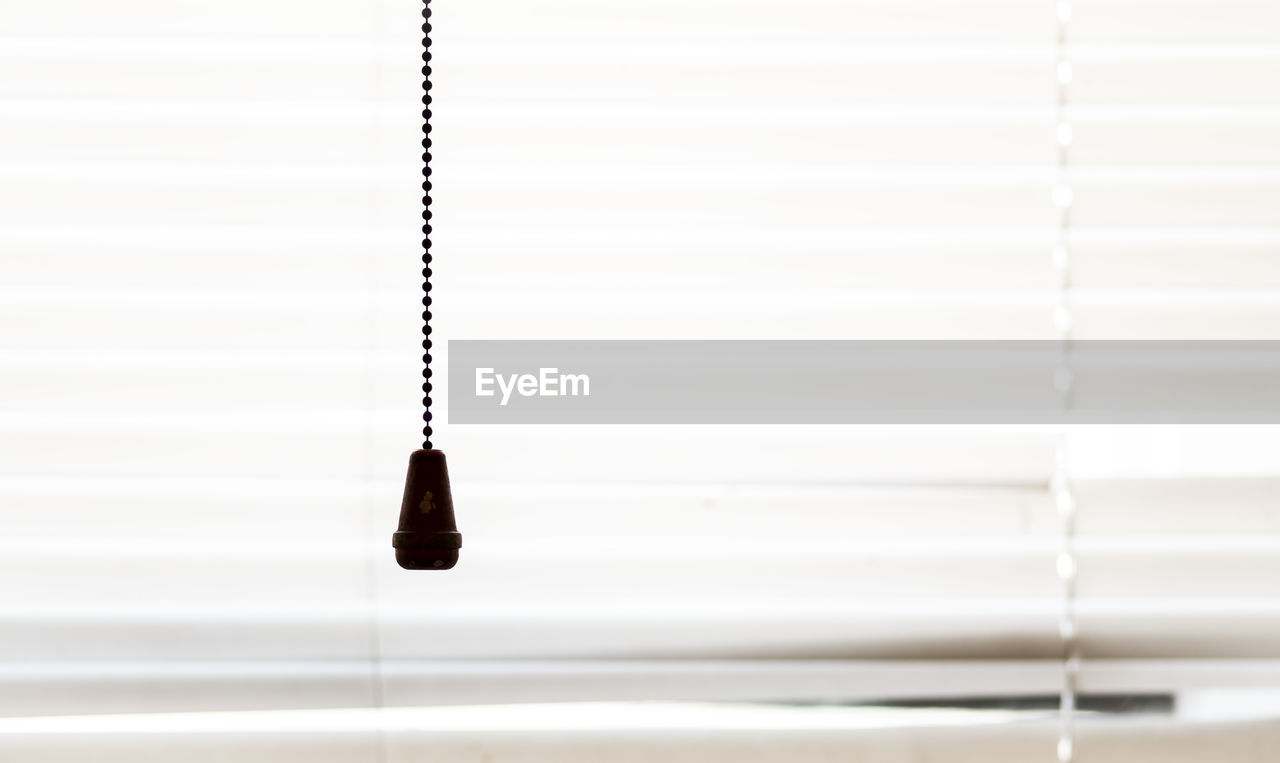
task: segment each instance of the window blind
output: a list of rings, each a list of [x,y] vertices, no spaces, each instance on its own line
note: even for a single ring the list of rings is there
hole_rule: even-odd
[[[420,5],[408,0],[174,4],[131,0],[128,13],[81,1],[8,9],[0,53],[0,489],[0,749],[70,760],[91,743],[122,755],[354,756],[414,754],[578,755],[587,760],[664,751],[778,760],[796,748],[907,756],[883,717],[861,730],[867,715],[629,702],[863,702],[1058,695],[1070,650],[1069,691],[1093,696],[1274,689],[1280,682],[1280,433],[1269,427],[462,427],[439,422],[467,547],[456,571],[426,578],[395,569],[388,542],[419,415]],[[436,346],[452,338],[1274,339],[1279,331],[1280,17],[1268,2],[1014,2],[649,2],[438,0],[432,3],[432,161]],[[1205,744],[1241,759],[1277,738],[1270,722],[1203,717],[1186,702],[1181,717],[1079,725],[1079,755],[1194,758]],[[1052,761],[1057,719],[975,727],[979,717],[939,715],[914,748]]]

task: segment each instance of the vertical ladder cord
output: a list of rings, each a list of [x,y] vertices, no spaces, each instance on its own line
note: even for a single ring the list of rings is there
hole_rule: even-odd
[[[1061,396],[1064,415],[1070,412],[1073,402],[1073,372],[1071,360],[1071,342],[1075,335],[1071,296],[1073,278],[1069,237],[1073,191],[1068,173],[1069,153],[1073,138],[1068,108],[1072,70],[1068,46],[1068,28],[1072,13],[1071,0],[1056,0],[1055,110],[1056,174],[1053,199],[1059,213],[1052,263],[1057,274],[1057,305],[1053,316],[1058,338],[1062,345],[1062,360],[1054,382]],[[1062,652],[1059,706],[1060,725],[1057,752],[1058,763],[1071,763],[1076,758],[1075,719],[1077,704],[1077,681],[1080,665],[1079,634],[1077,607],[1078,556],[1076,552],[1075,510],[1076,501],[1071,478],[1069,436],[1065,431],[1056,458],[1051,490],[1060,522],[1060,549],[1057,560],[1057,572],[1062,588],[1062,605],[1059,624]]]

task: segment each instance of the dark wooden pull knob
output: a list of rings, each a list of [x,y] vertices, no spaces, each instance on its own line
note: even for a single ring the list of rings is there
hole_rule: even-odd
[[[458,561],[462,535],[457,530],[452,501],[445,454],[438,450],[418,450],[411,455],[401,509],[398,530],[393,536],[392,544],[396,551],[396,560],[402,568],[410,570],[444,570],[452,568]]]

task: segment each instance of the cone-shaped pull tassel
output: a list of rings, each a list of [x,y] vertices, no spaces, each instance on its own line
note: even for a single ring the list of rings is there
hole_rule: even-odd
[[[446,462],[444,452],[437,450],[418,450],[411,455],[400,515],[398,531],[392,536],[398,565],[408,570],[443,570],[452,568],[458,560],[461,538],[456,526]]]

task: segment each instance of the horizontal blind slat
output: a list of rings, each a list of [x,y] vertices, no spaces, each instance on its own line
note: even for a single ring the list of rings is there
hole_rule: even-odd
[[[193,289],[197,288],[281,290],[291,288],[331,291],[362,282],[382,291],[402,286],[420,272],[420,242],[413,231],[390,230],[380,236],[365,236],[365,241],[352,241],[354,231],[311,230],[309,236],[281,236],[278,229],[266,231],[241,228],[237,237],[209,235],[218,229],[200,225],[187,231],[180,256],[156,234],[131,236],[115,226],[84,226],[82,236],[69,236],[48,226],[30,226],[21,232],[0,224],[0,249],[6,250],[5,277],[8,288]]]
[[[283,0],[265,7],[251,0],[192,0],[179,6],[159,0],[132,0],[127,14],[87,0],[69,0],[57,6],[32,6],[8,20],[4,35],[18,38],[79,37],[194,39],[246,38],[255,40],[326,39],[397,39],[415,45],[421,39],[419,7],[399,0],[319,0],[315,2]]]
[[[574,227],[512,226],[497,230],[490,227],[441,224],[432,239],[441,260],[432,266],[440,282],[468,289],[491,288],[509,289],[529,284],[542,288],[609,287],[762,288],[815,288],[810,273],[823,272],[823,288],[844,289],[1051,288],[1056,283],[1050,253],[1054,242],[1049,232],[1033,229],[975,230],[964,228],[929,230],[881,228],[779,229],[761,226],[642,227],[589,230]],[[1070,232],[1074,284],[1080,289],[1132,287],[1167,288],[1275,287],[1280,279],[1272,265],[1280,244],[1280,228],[1076,228]],[[788,252],[785,261],[775,256],[782,247]]]
[[[821,291],[799,290],[770,294],[771,312],[759,311],[759,290],[724,291],[713,300],[683,290],[542,290],[549,302],[534,304],[518,290],[468,290],[455,287],[436,302],[437,327],[445,337],[524,339],[659,339],[663,338],[768,339],[1053,339],[1053,292],[932,291],[928,292]],[[267,350],[352,352],[364,347],[407,347],[416,345],[418,312],[410,295],[363,298],[372,305],[354,305],[336,292],[327,306],[279,292],[234,292],[225,297],[192,292],[193,302],[181,305],[148,300],[145,294],[127,304],[70,298],[61,304],[36,299],[18,303],[0,298],[0,344],[13,351],[106,349],[144,351],[262,352]],[[1077,339],[1275,339],[1280,298],[1268,290],[1172,290],[1084,290],[1073,295]],[[669,323],[655,328],[649,310],[653,304],[665,305]],[[168,310],[164,323],[155,321],[158,309]],[[236,326],[254,324],[252,334]]]
[[[904,172],[859,173],[746,170],[700,172],[606,169],[570,174],[547,170],[484,173],[471,167],[443,165],[433,173],[433,184],[443,196],[434,206],[445,219],[470,228],[545,225],[583,228],[698,225],[727,226],[735,222],[782,227],[900,227],[989,230],[1004,225],[1048,230],[1059,212],[1052,202],[1053,178],[1051,172]],[[1258,171],[1136,170],[1090,171],[1086,169],[1067,173],[1065,180],[1073,190],[1072,221],[1084,228],[1274,227],[1280,224],[1280,173]]]
[[[498,590],[531,604],[623,598],[634,603],[804,601],[865,603],[887,599],[899,602],[982,592],[988,598],[1028,597],[1053,598],[1060,584],[1055,565],[1057,550],[1048,538],[1007,540],[921,538],[910,542],[864,535],[856,542],[831,531],[827,542],[674,536],[640,542],[582,536],[570,542],[533,537],[514,542],[491,540],[482,533],[470,535],[467,567],[458,571],[448,588],[432,592],[430,603],[484,603]],[[385,545],[276,543],[268,554],[250,542],[212,544],[195,540],[135,543],[120,537],[109,550],[99,550],[87,541],[68,538],[43,542],[27,541],[0,561],[0,592],[9,604],[89,597],[107,601],[163,603],[178,598],[188,602],[290,598],[305,600],[360,596],[367,584],[362,575],[367,555],[380,554]],[[1234,597],[1263,599],[1280,594],[1280,535],[1265,543],[1187,542],[1155,534],[1143,545],[1126,545],[1083,536],[1076,544],[1077,596],[1081,601],[1120,599],[1161,600],[1174,609],[1187,599],[1205,599],[1229,590]],[[413,598],[418,583],[400,576],[387,578],[383,591],[394,598]]]
[[[1054,53],[1048,41],[1043,46],[913,44],[772,46],[765,50],[746,44],[577,43],[439,44],[433,51],[434,96],[446,103],[569,102],[672,104],[990,104],[1048,104]],[[212,40],[185,48],[154,44],[110,45],[111,39],[89,39],[42,47],[10,38],[0,51],[24,77],[0,75],[0,94],[16,99],[55,95],[70,99],[152,99],[166,97],[220,101],[266,100],[321,101],[406,99],[421,79],[414,47],[334,42],[328,47]],[[1275,75],[1280,63],[1276,45],[1069,45],[1074,71],[1073,104],[1275,104],[1280,98]]]
[[[825,117],[794,110],[724,109],[673,110],[627,109],[504,108],[481,111],[446,107],[433,114],[433,139],[451,147],[449,154],[455,160],[502,167],[518,166],[531,160],[575,165],[626,164],[733,167],[762,161],[762,147],[768,145],[767,162],[774,165],[849,166],[1044,166],[1054,147],[1048,108],[1008,113],[982,110],[977,114],[961,112],[924,113],[896,110],[844,114],[835,109]]]
[[[121,718],[57,718],[41,724],[22,719],[6,724],[1,749],[23,760],[39,755],[52,763],[82,760],[87,749],[114,762],[178,755],[193,763],[209,763],[232,756],[243,761],[305,761],[329,763],[375,758],[378,748],[371,738],[389,722],[395,725],[386,742],[393,755],[463,760],[481,748],[514,763],[542,760],[650,760],[677,747],[697,760],[732,759],[748,763],[768,763],[856,755],[889,763],[908,763],[926,755],[957,760],[1027,761],[1054,747],[1057,722],[1025,713],[879,708],[753,708],[687,704],[575,703],[556,707],[518,708],[485,706],[451,709],[308,711],[287,714],[247,713]],[[1152,717],[1114,722],[1084,717],[1078,727],[1082,739],[1104,759],[1123,759],[1139,748],[1172,763],[1197,763],[1206,748],[1241,758],[1275,743],[1274,725],[1263,720],[1178,722]],[[113,733],[112,725],[135,732],[127,735]]]
[[[1060,655],[1059,599],[953,597],[943,600],[843,599],[797,602],[782,598],[745,604],[652,602],[590,599],[567,602],[492,600],[476,605],[433,601],[423,596],[382,602],[382,655],[387,659],[1014,659],[1053,659]],[[232,608],[171,602],[162,613],[147,603],[62,601],[54,605],[8,605],[0,613],[0,642],[14,661],[59,660],[71,653],[84,660],[284,660],[368,659],[369,606],[330,599],[323,604],[294,601],[245,602]],[[1280,614],[1273,597],[1165,600],[1134,598],[1080,600],[1081,647],[1094,659],[1274,659],[1280,656]],[[514,630],[523,635],[517,643],[509,637]]]
[[[583,113],[561,108],[537,115],[510,108],[482,113],[472,109],[442,107],[433,119],[433,132],[456,160],[512,166],[531,160],[582,165],[632,163],[730,166],[760,161],[760,145],[770,145],[769,160],[773,164],[886,167],[901,166],[1048,166],[1054,151],[1051,111],[1046,108],[1010,112],[993,109],[970,112],[946,110],[806,113],[792,109],[766,119],[758,108],[746,117],[732,111],[691,113],[669,110],[628,113],[612,109]],[[307,107],[257,114],[214,109],[168,110],[145,116],[104,116],[99,105],[84,101],[76,119],[26,110],[7,119],[0,156],[11,160],[174,161],[270,161],[276,163],[368,162],[382,155],[380,146],[411,146],[421,134],[410,103],[398,113],[376,113],[366,107],[347,108],[345,117]],[[1103,107],[1075,106],[1067,110],[1074,129],[1072,165],[1158,166],[1175,156],[1183,166],[1278,165],[1280,159],[1272,137],[1280,120],[1274,108],[1173,110],[1153,107],[1106,111]],[[88,131],[96,137],[91,143],[77,139]]]
[[[773,482],[944,482],[1018,484],[1047,482],[1054,438],[1049,432],[960,432],[918,433],[815,427],[773,427],[766,431],[747,432],[735,427],[670,427],[660,432],[611,427],[493,427],[440,429],[442,441],[459,454],[454,479],[563,480],[691,480]],[[0,424],[6,435],[0,445],[9,473],[20,475],[150,475],[168,477],[251,477],[374,476],[385,479],[401,477],[403,454],[413,450],[416,416],[381,416],[367,422],[363,416],[253,416],[236,421],[221,415],[196,422],[176,417],[95,425],[81,417],[22,426]],[[906,454],[915,454],[916,463],[904,462]]]
[[[938,0],[916,1],[891,7],[872,1],[800,0],[789,5],[786,13],[778,14],[773,6],[760,0],[745,3],[714,0],[692,4],[669,0],[628,8],[624,11],[583,0],[557,0],[533,5],[507,0],[489,0],[467,6],[460,4],[433,9],[438,16],[439,41],[464,40],[626,40],[649,39],[710,41],[723,40],[931,41],[935,40],[1027,43],[1028,39],[1051,41],[1052,27],[1041,10],[1006,0],[981,0],[962,9]]]
[[[922,292],[972,288],[1047,290],[1053,286],[1052,237],[1044,231],[955,229],[918,230],[878,228],[809,230],[718,226],[584,230],[579,228],[510,226],[503,229],[441,224],[432,238],[440,260],[432,266],[441,283],[470,290],[531,285],[538,288],[679,288],[758,289],[767,286],[795,289],[816,288],[809,273],[823,271],[822,289],[917,289]],[[387,231],[374,245],[350,242],[351,230],[325,241],[313,231],[292,241],[274,231],[242,230],[233,237],[204,226],[192,229],[182,258],[175,258],[170,247],[140,235],[99,227],[82,240],[51,229],[22,233],[0,227],[0,246],[14,249],[5,267],[9,287],[262,289],[313,288],[329,292],[368,279],[375,289],[390,290],[416,278],[420,269],[414,232]],[[1280,278],[1272,264],[1280,245],[1280,228],[1138,228],[1109,226],[1071,231],[1073,280],[1079,289],[1135,288],[1204,289],[1278,287]],[[785,264],[775,256],[779,246],[788,248]]]
[[[1059,679],[1060,665],[1053,661],[896,661],[889,663],[852,661],[742,661],[669,662],[525,661],[388,662],[382,666],[384,700],[388,706],[472,705],[564,701],[872,701],[888,699],[1002,697],[1052,694]],[[370,672],[364,663],[290,661],[273,665],[250,663],[44,663],[0,666],[0,673],[21,697],[0,696],[0,712],[9,717],[114,713],[293,709],[361,706],[368,703]],[[1276,680],[1280,665],[1268,660],[1204,660],[1200,661],[1102,660],[1083,664],[1077,682],[1084,692],[1152,693],[1190,687],[1264,686]]]
[[[420,145],[421,128],[413,102],[388,109],[386,105],[345,102],[321,108],[306,105],[270,104],[271,108],[231,108],[211,103],[199,108],[185,105],[151,108],[154,104],[118,104],[115,109],[104,109],[104,102],[71,102],[59,113],[39,108],[39,102],[8,110],[0,134],[0,158],[10,161],[224,162],[289,164],[364,163],[383,161]]]
[[[105,180],[80,179],[70,190],[65,180],[10,180],[0,185],[0,224],[19,223],[28,225],[85,223],[92,225],[148,225],[171,226],[192,225],[358,227],[411,218],[421,207],[421,179],[410,176],[388,181],[365,178],[338,178],[327,182],[313,178],[284,179],[273,182],[247,180],[216,183],[193,182],[189,179],[131,182],[127,177]]]
[[[1132,42],[1175,43],[1188,41],[1224,43],[1235,42],[1275,42],[1280,39],[1280,14],[1274,5],[1264,0],[1229,0],[1212,3],[1212,13],[1207,13],[1203,0],[1176,0],[1154,3],[1149,0],[1075,0],[1071,25],[1071,39],[1081,42]]]
[[[215,101],[295,101],[352,102],[412,99],[412,92],[421,87],[420,54],[414,46],[343,45],[335,40],[327,46],[245,45],[230,41],[186,48],[148,46],[143,42],[128,47],[105,45],[94,39],[68,42],[42,50],[30,50],[10,39],[0,41],[0,98],[119,99],[125,101],[164,99]]]
[[[1058,587],[1050,544],[968,542],[944,549],[940,543],[881,543],[694,539],[673,538],[640,544],[619,538],[581,538],[570,542],[542,539],[503,542],[469,534],[468,565],[428,598],[431,606],[453,603],[480,606],[494,599],[520,598],[529,604],[624,599],[634,603],[683,605],[709,601],[724,603],[903,600],[968,595],[980,589],[990,598],[1052,597]],[[8,604],[82,599],[163,605],[179,598],[190,604],[230,599],[243,602],[286,598],[301,601],[359,597],[368,585],[363,572],[370,556],[381,555],[387,544],[275,542],[268,550],[253,542],[209,544],[198,540],[134,543],[120,538],[111,549],[100,550],[87,540],[62,539],[43,542],[24,541],[22,548],[10,548],[0,563],[0,594]],[[419,582],[395,574],[383,580],[382,594],[394,598],[416,598]]]

